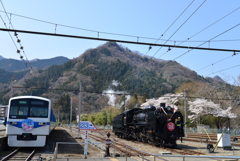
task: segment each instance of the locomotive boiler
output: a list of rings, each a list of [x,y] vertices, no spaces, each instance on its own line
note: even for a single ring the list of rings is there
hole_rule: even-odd
[[[183,122],[183,117],[180,111],[170,106],[165,106],[165,103],[160,103],[160,107],[156,108],[155,106],[148,106],[143,109],[137,108],[130,109],[114,117],[113,122],[113,131],[118,137],[123,138],[130,140],[136,140],[151,144],[155,144],[157,146],[165,146],[167,145],[172,147],[176,147],[176,140],[180,138],[180,137],[184,137]]]

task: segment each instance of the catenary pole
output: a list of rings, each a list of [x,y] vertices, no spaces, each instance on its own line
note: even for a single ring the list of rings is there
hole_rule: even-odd
[[[186,106],[186,91],[184,88],[184,121],[185,119],[184,123],[185,121],[185,126],[184,131],[186,139],[187,137],[187,123],[186,125],[187,121],[187,117]]]
[[[78,113],[78,134],[81,138],[80,127],[80,119],[81,109],[80,111],[81,107],[81,83],[80,81],[79,90],[79,100]]]
[[[70,130],[72,133],[72,92],[71,94],[71,100],[70,113]]]

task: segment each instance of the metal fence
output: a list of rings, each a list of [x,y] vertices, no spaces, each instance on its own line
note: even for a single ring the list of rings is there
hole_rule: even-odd
[[[240,156],[232,156],[234,155],[228,156],[212,156],[208,155],[204,156],[190,155],[167,155],[161,154],[163,155],[149,153],[144,151],[139,150],[126,145],[125,147],[126,149],[130,149],[134,151],[139,151],[139,155],[138,155],[143,161],[146,160],[156,161],[161,160],[165,160],[162,158],[166,158],[169,160],[174,160],[171,158],[175,158],[179,161],[181,157],[181,160],[185,161],[187,160],[192,161],[193,159],[196,160],[202,161],[202,159],[211,159],[209,160],[216,159],[233,159],[237,160],[240,159]],[[58,153],[58,149],[60,144],[66,144],[70,145],[71,144],[75,144],[84,145],[84,143],[68,142],[57,142],[56,145],[54,153],[53,161],[56,161]],[[93,142],[89,141],[89,144],[91,144],[95,146],[97,145],[100,149],[104,150],[105,147],[105,150],[107,145],[105,143]],[[115,157],[116,157],[116,149],[114,149],[114,146],[111,146],[111,151],[113,151],[112,155],[110,156]],[[121,154],[120,156],[124,157],[126,161],[127,161],[129,157],[128,154],[124,153],[126,154]],[[145,156],[142,154],[147,154],[150,156]]]
[[[185,130],[189,133],[207,133],[205,132],[209,133],[214,134],[224,133],[234,135],[240,135],[240,128],[238,129],[228,129],[222,128],[224,129],[210,128],[188,128]]]

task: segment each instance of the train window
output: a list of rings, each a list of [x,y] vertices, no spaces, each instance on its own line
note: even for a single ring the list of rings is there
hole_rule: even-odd
[[[31,107],[30,110],[30,117],[46,117],[44,118],[48,117],[48,108],[46,107]]]
[[[47,118],[48,116],[49,102],[44,100],[30,99],[15,99],[17,100],[12,100],[10,103],[10,108],[9,117],[15,119],[23,119],[29,117],[34,117]]]
[[[10,111],[10,118],[18,118],[22,116],[27,116],[28,114],[28,107],[26,106],[11,106]]]

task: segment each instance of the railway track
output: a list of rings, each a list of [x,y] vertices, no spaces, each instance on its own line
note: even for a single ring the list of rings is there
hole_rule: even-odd
[[[33,156],[36,151],[36,148],[32,149],[33,148],[18,148],[16,149],[9,154],[0,160],[3,161],[29,161],[31,160]]]
[[[150,154],[144,153],[142,151],[132,150],[133,149],[139,149],[137,148],[133,148],[129,146],[129,148],[126,147],[128,146],[127,144],[129,143],[123,144],[121,139],[116,136],[112,133],[111,134],[110,138],[113,144],[110,146],[114,148],[110,148],[111,150],[115,149],[115,152],[118,153],[122,154],[122,156],[125,156],[126,154],[129,156],[136,156],[140,157],[143,156],[147,156]],[[198,150],[192,150],[184,148],[176,148],[174,149],[166,147],[157,147],[154,145],[149,145],[151,144],[135,141],[132,142],[136,142],[137,145],[142,145],[146,144],[146,145],[154,147],[154,149],[158,149],[157,148],[161,149],[165,149],[170,152],[175,153],[176,155],[180,154],[181,155],[209,155],[207,154],[207,149],[206,149],[206,153],[203,152],[201,152]],[[183,138],[183,141],[196,142],[207,143],[207,142],[214,145],[217,141],[217,135],[215,134],[211,134],[210,136],[211,140],[207,139],[210,138],[205,134],[192,134],[188,135],[188,138]],[[107,136],[107,132],[112,132],[108,130],[107,131],[103,130],[99,130],[97,131],[92,132],[94,133],[89,133],[89,137],[92,138],[98,142],[105,143]],[[238,143],[232,143],[232,145],[240,146],[240,144]]]
[[[206,153],[204,153],[192,150],[187,149],[179,148],[174,149],[165,147],[157,147],[154,145],[153,145],[146,143],[135,141],[132,142],[140,143],[145,145],[149,145],[155,148],[166,149],[171,152],[173,152],[183,155],[206,155]],[[116,137],[118,136],[112,135],[111,134],[111,139],[113,142],[115,146],[119,146],[123,148],[124,149],[120,151],[122,152],[132,156],[136,156],[140,155],[149,156],[149,154],[141,152],[141,151],[134,150],[126,148],[126,145],[118,142],[119,138]],[[104,136],[104,132],[97,132],[102,136]],[[92,137],[97,137],[98,139],[102,139],[104,138],[95,135],[95,136]],[[135,155],[134,154],[130,154],[129,152],[130,150],[135,152]]]

